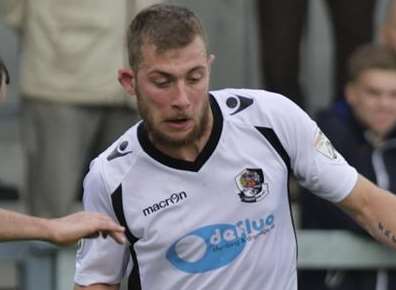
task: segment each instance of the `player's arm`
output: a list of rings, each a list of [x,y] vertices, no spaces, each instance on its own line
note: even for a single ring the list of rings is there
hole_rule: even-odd
[[[44,240],[49,238],[48,233],[48,229],[46,223],[44,219],[32,217],[22,214],[14,212],[7,210],[0,209],[0,240],[3,241],[17,240],[32,239],[40,239]]]
[[[101,232],[105,234],[109,234],[121,244],[125,241],[123,234],[124,228],[116,224],[108,217],[102,214],[81,212],[57,219],[52,220],[30,216],[6,210],[0,210],[0,241],[23,240],[28,240],[32,239],[49,241],[61,245],[66,245],[71,244],[84,237],[90,236],[94,236]]]
[[[60,245],[66,245],[74,243],[82,238],[96,237],[100,234],[105,237],[109,235],[117,242],[120,244],[125,244],[126,240],[124,233],[125,228],[117,224],[109,217],[103,214],[91,212],[79,212],[61,218],[49,220],[45,220],[49,230],[48,232],[49,236],[48,240]]]
[[[129,263],[132,268],[134,263],[130,259],[130,252],[128,246],[115,243],[112,239],[104,239],[100,237],[96,239],[86,239],[79,248],[76,255],[76,265],[74,279],[75,289],[119,289],[119,285],[127,272]],[[102,162],[107,163],[106,155],[101,155],[91,163],[90,169],[84,180],[84,187],[83,204],[86,212],[93,212],[102,213],[110,217],[113,221],[117,221],[117,217],[112,205],[112,199],[111,195],[113,188],[107,183],[104,177],[103,166]]]
[[[347,197],[338,204],[342,208],[349,214],[376,239],[396,249],[396,196],[378,187],[364,177],[359,176],[357,182],[352,191]]]
[[[76,285],[74,286],[74,290],[119,290],[120,286],[119,284],[115,285],[101,284],[93,284],[95,285],[86,286],[82,286]]]

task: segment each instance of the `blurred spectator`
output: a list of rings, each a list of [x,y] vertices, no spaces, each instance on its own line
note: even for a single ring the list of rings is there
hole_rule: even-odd
[[[125,50],[119,44],[124,41],[127,21],[131,17],[127,12],[139,10],[140,6],[137,1],[127,0],[114,1],[100,0],[69,1],[51,0],[0,0],[0,19],[20,33],[21,40],[21,75],[20,80],[22,104],[22,139],[27,161],[27,171],[26,192],[30,213],[38,216],[53,217],[61,216],[70,212],[80,187],[81,178],[87,169],[87,162],[97,153],[107,146],[138,118],[136,112],[123,92],[117,81],[117,69],[127,63]],[[159,1],[139,1],[147,4]]]
[[[259,33],[261,45],[262,67],[265,87],[269,90],[281,93],[289,97],[303,108],[306,104],[303,90],[299,81],[300,65],[300,46],[306,19],[308,0],[266,0],[258,2],[258,17]],[[353,50],[360,45],[370,42],[373,37],[373,28],[375,0],[330,0],[326,1],[333,30],[335,51],[335,68],[334,72],[335,94],[336,98],[342,98],[346,77],[346,62]]]
[[[317,123],[332,142],[335,147],[345,158],[354,167],[363,175],[381,187],[396,193],[396,53],[388,48],[379,46],[369,45],[358,49],[351,57],[349,65],[349,80],[345,89],[346,101],[339,101],[332,107],[318,114]],[[367,271],[332,271],[302,271],[299,280],[300,288],[306,290],[314,289],[363,290],[396,289],[396,272],[388,276],[385,272]],[[302,196],[302,227],[313,229],[341,229],[363,234],[368,237],[358,225],[353,222],[351,218],[327,202],[305,192]]]

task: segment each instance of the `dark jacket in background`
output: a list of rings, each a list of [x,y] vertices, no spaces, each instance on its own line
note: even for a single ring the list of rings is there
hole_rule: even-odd
[[[391,132],[384,143],[380,145],[374,145],[367,131],[354,116],[348,104],[344,101],[339,101],[330,109],[320,112],[316,119],[320,128],[331,141],[341,155],[364,176],[381,187],[396,193],[396,129]],[[339,229],[352,231],[370,238],[366,232],[341,210],[332,204],[315,196],[304,189],[301,196],[302,215],[301,220],[303,229]],[[299,271],[299,289],[308,290],[334,289],[339,290],[375,290],[377,271],[351,271],[339,272],[313,271]],[[389,273],[388,290],[396,290],[396,272]]]

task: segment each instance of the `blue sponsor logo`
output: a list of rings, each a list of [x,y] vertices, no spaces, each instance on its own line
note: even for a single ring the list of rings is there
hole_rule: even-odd
[[[209,225],[192,231],[176,241],[168,250],[166,254],[167,259],[179,270],[189,273],[201,273],[214,270],[229,264],[239,256],[245,247],[247,242],[253,241],[272,230],[275,227],[274,218],[272,214],[266,217],[255,220],[247,219],[239,221],[234,224],[221,224]]]

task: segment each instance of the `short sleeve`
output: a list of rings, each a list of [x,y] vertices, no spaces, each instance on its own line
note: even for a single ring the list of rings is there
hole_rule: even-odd
[[[77,252],[76,259],[76,270],[74,278],[74,282],[79,285],[85,286],[97,283],[114,284],[119,284],[125,274],[129,258],[128,249],[126,246],[117,244],[111,237],[105,238],[100,237],[93,239],[84,239],[81,244]],[[85,211],[103,213],[109,216],[116,222],[116,218],[112,207],[110,195],[107,193],[100,170],[100,160],[96,160],[91,167],[89,172],[85,178],[84,183],[84,193],[83,202]]]
[[[320,129],[317,125],[305,112],[292,102],[286,98],[282,98],[278,114],[276,114],[278,120],[273,120],[281,140],[290,156],[292,169],[300,184],[308,189],[315,194],[332,202],[338,202],[345,198],[352,190],[357,181],[357,171],[347,163],[343,156],[336,151],[331,142]]]

